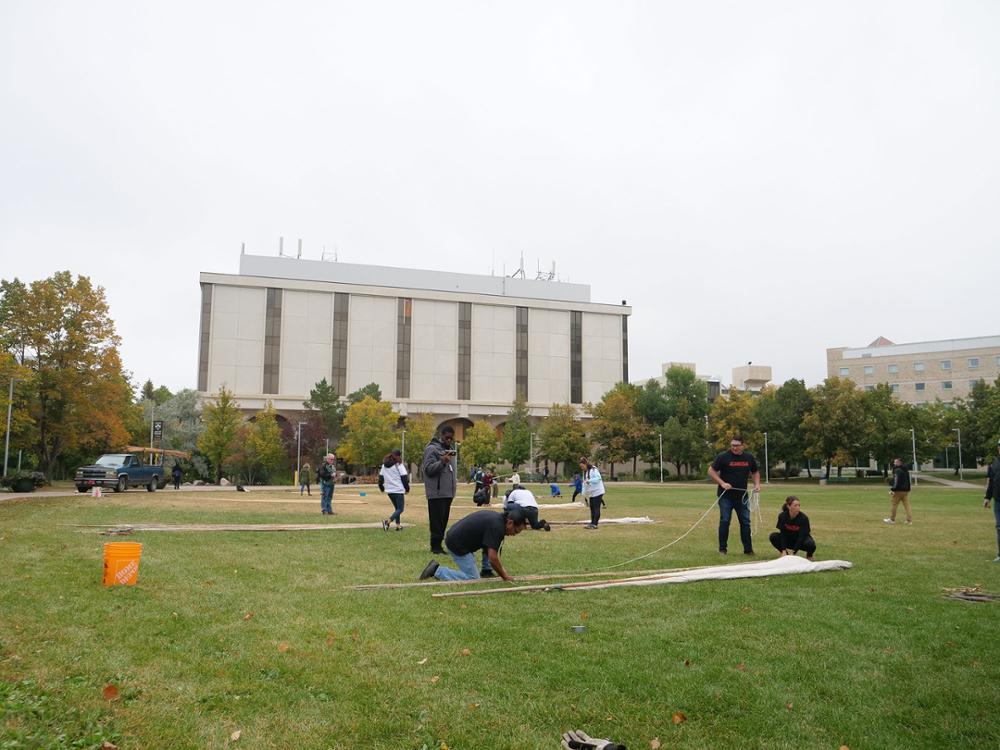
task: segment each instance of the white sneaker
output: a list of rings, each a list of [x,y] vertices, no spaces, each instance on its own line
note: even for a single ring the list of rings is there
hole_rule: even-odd
[[[995,563],[1000,563],[1000,555],[999,555],[992,561]]]
[[[910,520],[908,520],[904,523],[907,525],[912,525],[912,521]]]
[[[895,523],[894,520],[893,520],[889,518],[884,518],[883,521],[884,523],[889,524],[893,524]]]

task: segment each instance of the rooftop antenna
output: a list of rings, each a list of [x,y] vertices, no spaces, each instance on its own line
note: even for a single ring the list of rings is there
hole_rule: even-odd
[[[284,256],[283,249],[283,236],[279,236],[279,250],[278,255],[280,256]]]
[[[245,242],[242,242],[241,245],[241,256],[244,255],[245,255]]]
[[[492,251],[491,266],[491,276],[495,276],[495,247]]]
[[[510,278],[526,278],[524,267],[524,262],[523,251],[520,255],[520,262],[519,266],[517,270],[511,274]]]
[[[302,240],[300,237],[298,240],[298,244],[297,259],[301,259],[302,255]]]

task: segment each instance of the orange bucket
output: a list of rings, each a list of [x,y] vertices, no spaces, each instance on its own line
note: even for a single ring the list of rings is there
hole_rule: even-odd
[[[123,585],[136,585],[138,572],[142,548],[141,543],[124,542],[104,543],[103,578],[102,582],[104,586]]]

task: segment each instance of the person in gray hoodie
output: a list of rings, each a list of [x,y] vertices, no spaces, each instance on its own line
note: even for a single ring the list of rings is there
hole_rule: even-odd
[[[442,545],[450,513],[451,504],[456,494],[457,485],[455,467],[456,452],[453,447],[454,439],[454,428],[446,424],[440,429],[439,434],[432,439],[425,448],[421,465],[427,499],[430,530],[430,551],[435,554],[446,554]]]

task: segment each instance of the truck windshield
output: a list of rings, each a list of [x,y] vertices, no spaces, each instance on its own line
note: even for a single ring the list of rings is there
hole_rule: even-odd
[[[112,467],[119,467],[123,465],[125,461],[126,455],[122,454],[106,454],[99,457],[94,463],[97,465]]]

